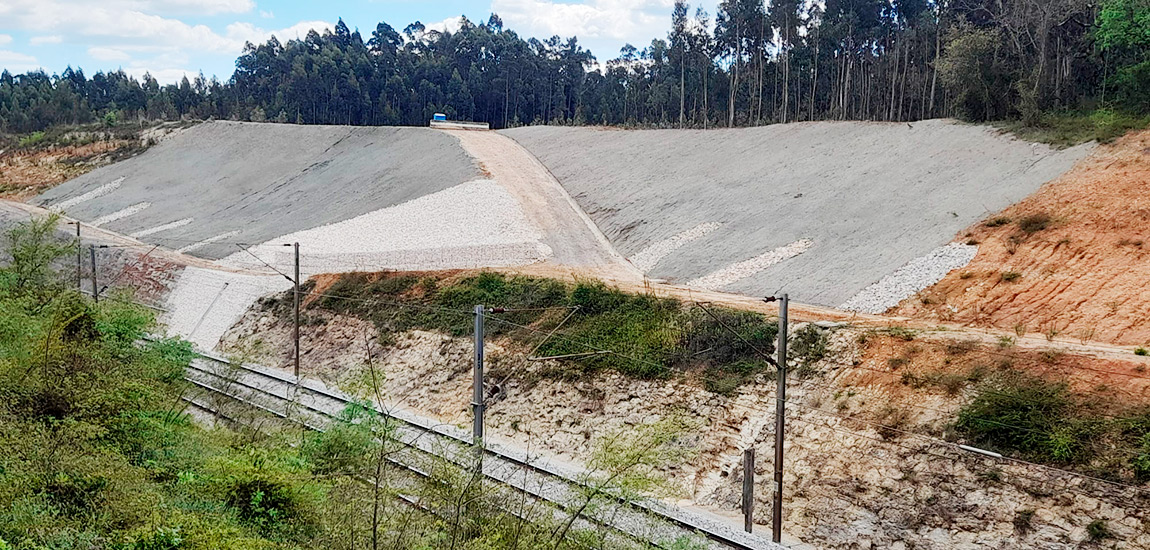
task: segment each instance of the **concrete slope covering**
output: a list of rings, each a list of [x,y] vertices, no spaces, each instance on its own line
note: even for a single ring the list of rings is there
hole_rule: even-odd
[[[1060,151],[1005,136],[989,128],[938,120],[907,124],[844,122],[804,123],[729,130],[624,130],[560,127],[529,127],[505,131],[545,164],[624,256],[640,259],[649,276],[684,284],[703,284],[704,288],[758,295],[784,291],[803,302],[836,307],[918,257],[927,256],[972,223],[1023,198],[1066,171],[1091,150],[1091,144]]]
[[[218,259],[238,251],[231,242],[260,243],[280,236],[346,220],[453,187],[482,176],[474,162],[450,135],[424,128],[383,128],[208,122],[192,128],[152,148],[141,155],[73,179],[35,198],[34,204],[60,207],[72,216],[110,230],[206,258]]]

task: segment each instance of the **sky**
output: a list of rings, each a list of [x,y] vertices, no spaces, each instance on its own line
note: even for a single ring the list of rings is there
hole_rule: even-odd
[[[474,22],[486,21],[490,13],[498,13],[506,26],[524,37],[576,36],[601,62],[616,57],[623,44],[630,43],[641,48],[657,37],[667,37],[674,0],[312,0],[282,1],[260,0],[0,0],[0,67],[15,74],[41,68],[50,74],[62,72],[67,66],[82,68],[86,74],[121,69],[137,77],[149,73],[163,84],[177,82],[185,75],[192,77],[200,73],[226,80],[234,73],[234,63],[246,41],[261,42],[274,35],[282,41],[305,36],[308,30],[332,28],[340,17],[352,29],[358,28],[366,39],[379,21],[385,21],[398,30],[417,20],[432,28],[451,30],[458,27],[458,17],[464,15]],[[713,17],[716,0],[691,1],[691,12],[700,5]]]

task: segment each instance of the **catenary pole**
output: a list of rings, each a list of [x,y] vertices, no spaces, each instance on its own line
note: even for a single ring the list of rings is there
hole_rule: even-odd
[[[81,232],[81,222],[77,219],[74,223],[76,226],[77,248],[77,270],[76,274],[77,282],[77,289],[82,292],[82,255]]]
[[[97,284],[96,252],[94,244],[89,247],[90,253],[92,289],[93,298],[97,304],[99,300],[99,292]]]
[[[752,447],[744,450],[743,465],[743,486],[742,501],[744,517],[744,530],[748,533],[753,533],[753,527],[754,491],[753,492],[755,465],[755,449]]]
[[[772,514],[772,542],[781,543],[782,528],[783,474],[785,415],[787,360],[788,318],[788,294],[782,294],[780,301],[778,339],[778,375],[776,395],[775,443],[774,452],[774,488]]]
[[[300,267],[299,242],[293,243],[294,257],[294,324],[293,328],[294,348],[294,373],[297,385],[299,384],[300,370]]]
[[[473,437],[475,445],[481,445],[484,433],[484,410],[485,406],[484,391],[484,306],[476,305],[474,311],[474,361],[473,384]]]

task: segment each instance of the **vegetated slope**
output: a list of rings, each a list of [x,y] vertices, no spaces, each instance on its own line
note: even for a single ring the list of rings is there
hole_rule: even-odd
[[[36,198],[35,203],[50,206],[89,195],[90,199],[66,206],[67,214],[89,222],[123,211],[129,214],[104,223],[103,227],[129,235],[175,223],[184,225],[139,237],[175,249],[207,239],[259,243],[282,235],[340,221],[440,191],[480,176],[478,169],[453,137],[424,128],[377,128],[212,122],[198,125],[132,159],[83,175]],[[235,246],[221,243],[202,246],[193,253],[214,260],[237,251]]]
[[[1150,276],[1150,132],[1131,133],[1110,145],[1101,146],[1085,161],[1032,196],[973,227],[961,238],[979,241],[979,253],[965,269],[954,272],[916,298],[905,301],[896,313],[996,327],[1138,346],[1150,342],[1150,294],[1145,289]]]
[[[46,132],[36,132],[19,138],[0,135],[0,197],[20,200],[29,198],[67,180],[139,153],[170,134],[191,123],[167,123],[158,125],[134,124],[118,125],[110,128],[99,125],[89,125],[70,127],[58,127]]]
[[[972,340],[936,339],[899,326],[877,331],[842,326],[828,331],[795,325],[791,342],[792,380],[789,388],[784,532],[818,548],[1018,548],[1079,548],[1091,529],[1107,528],[1110,538],[1098,547],[1143,548],[1150,540],[1143,526],[1149,510],[1139,489],[1089,480],[1048,468],[966,452],[955,445],[969,444],[1130,485],[1144,484],[1150,472],[1150,448],[1143,445],[1150,422],[1141,405],[1150,401],[1141,356],[1107,362]],[[740,501],[743,450],[755,448],[768,472],[772,441],[774,376],[753,350],[772,352],[773,319],[715,308],[711,310],[748,342],[729,332],[701,309],[640,294],[621,293],[590,282],[567,284],[552,280],[470,272],[323,275],[308,282],[309,290],[324,294],[306,302],[301,337],[305,371],[345,390],[433,416],[450,425],[470,421],[472,343],[468,335],[471,303],[510,305],[487,319],[487,440],[577,462],[592,460],[596,436],[684,414],[694,419],[685,438],[698,453],[690,462],[657,472],[683,486],[675,496],[735,518]],[[228,332],[223,349],[251,360],[281,365],[292,354],[290,293],[264,299]],[[756,479],[758,509],[769,510],[769,475]],[[1127,372],[1118,395],[1101,369]],[[601,355],[575,354],[581,343],[622,353]]]
[[[937,120],[910,125],[845,122],[806,123],[731,130],[653,130],[625,131],[587,128],[531,127],[505,131],[543,161],[624,256],[643,259],[650,276],[685,283],[731,268],[702,282],[713,288],[751,294],[788,291],[796,300],[835,307],[902,265],[948,242],[955,233],[989,213],[1019,200],[1067,170],[1090,150],[1088,145],[1061,151],[1007,137],[987,128]],[[734,265],[758,257],[754,264]]]

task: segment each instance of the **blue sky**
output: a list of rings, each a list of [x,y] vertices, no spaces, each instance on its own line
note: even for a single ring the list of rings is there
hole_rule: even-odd
[[[41,68],[56,74],[68,66],[81,67],[90,75],[99,70],[123,69],[136,76],[149,72],[164,84],[200,73],[226,80],[234,71],[234,61],[246,41],[261,42],[273,34],[283,40],[304,36],[309,28],[331,28],[340,16],[353,29],[358,27],[366,37],[379,21],[386,21],[398,30],[417,19],[430,27],[451,28],[462,14],[474,21],[485,21],[492,11],[499,14],[507,27],[526,37],[575,36],[602,61],[615,57],[622,45],[629,42],[641,48],[655,37],[665,37],[674,0],[333,0],[321,1],[213,0],[0,0],[0,67],[15,73]],[[700,4],[713,16],[716,0],[691,1],[692,11]]]

